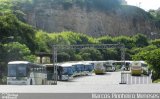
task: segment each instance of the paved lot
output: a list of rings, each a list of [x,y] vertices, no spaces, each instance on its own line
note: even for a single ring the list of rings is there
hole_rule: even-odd
[[[127,84],[122,84],[120,85],[119,83],[121,80],[120,72],[109,72],[111,73],[107,73],[104,75],[94,75],[88,76],[78,77],[70,81],[66,82],[58,82],[58,85],[1,85],[0,88],[0,92],[9,92],[28,93],[112,93],[110,92],[117,93],[123,93],[121,92],[129,93],[133,93],[137,92],[144,93],[160,93],[160,84],[154,84],[148,83],[145,79],[149,79],[148,77],[138,77],[138,78],[128,75],[128,79]],[[140,80],[135,80],[138,79]],[[140,78],[144,78],[142,79]],[[142,80],[144,79],[144,81]],[[129,80],[130,79],[132,80]],[[128,83],[129,82],[131,83]]]
[[[121,77],[120,72],[107,72],[106,74],[102,75],[97,75],[93,74],[89,76],[76,77],[72,80],[68,82],[64,81],[60,82],[57,83],[60,85],[65,85],[67,86],[72,84],[73,85],[112,85],[119,84],[121,80]]]
[[[147,76],[146,75],[136,76],[131,76],[130,72],[125,72],[124,77],[124,81],[125,79],[126,84],[152,84],[152,82],[151,75]]]

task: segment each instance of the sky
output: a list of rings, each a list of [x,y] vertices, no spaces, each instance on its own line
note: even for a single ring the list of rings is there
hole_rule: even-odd
[[[158,10],[156,9],[160,8],[160,0],[126,0],[128,5],[132,5],[137,6],[147,11],[150,9]]]

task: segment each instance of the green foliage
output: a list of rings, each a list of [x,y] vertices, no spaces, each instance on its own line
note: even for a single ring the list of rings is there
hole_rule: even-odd
[[[116,37],[112,40],[114,40],[114,42],[124,44],[126,48],[130,49],[134,47],[135,45],[134,41],[132,40],[134,39],[126,36],[118,36],[120,37]]]
[[[149,13],[152,18],[152,21],[153,19],[155,23],[155,27],[159,28],[160,26],[160,9],[156,10],[149,10]]]
[[[153,75],[154,79],[153,77],[154,80],[158,78],[160,78],[160,71],[159,73],[160,69],[160,48],[158,48],[154,45],[152,45],[142,48],[140,48],[138,53],[136,53],[133,57],[134,60],[144,60],[148,63],[150,67],[153,71]]]
[[[31,55],[31,51],[29,49],[25,44],[21,44],[17,42],[13,42],[13,43],[4,44],[3,46],[6,52],[5,55],[6,53],[6,61],[22,60],[33,61],[31,62],[35,61],[35,58],[37,58],[33,55]]]
[[[96,43],[96,40],[94,38],[90,37],[85,34],[77,33],[69,31],[64,32],[52,34],[49,34],[49,36],[53,38],[58,40],[58,42],[61,41],[59,42],[65,41],[63,43],[67,44],[65,43],[70,44],[91,44]],[[66,42],[67,39],[68,42]]]
[[[103,60],[119,60],[119,59],[118,55],[119,57],[117,50],[114,48],[109,48],[107,49],[101,51],[101,52],[103,56]]]
[[[160,43],[160,39],[153,40],[150,44],[148,39],[144,35],[140,34],[130,37],[124,36],[114,37],[106,36],[98,38],[94,38],[84,34],[68,31],[57,33],[48,33],[41,31],[36,31],[33,27],[29,25],[24,23],[25,22],[24,17],[25,13],[32,11],[37,4],[41,1],[42,6],[50,4],[53,6],[56,4],[62,5],[63,9],[68,9],[76,4],[82,8],[85,7],[88,11],[92,8],[104,11],[109,11],[117,7],[118,7],[123,15],[128,16],[134,17],[135,21],[138,21],[138,16],[142,16],[146,19],[154,19],[156,27],[160,25],[160,11],[156,11],[152,10],[147,13],[141,9],[134,7],[125,5],[121,6],[123,0],[0,0],[0,34],[1,38],[0,43],[0,63],[1,67],[0,70],[5,71],[7,62],[13,60],[20,60],[35,61],[36,58],[33,54],[36,52],[42,52],[51,53],[51,45],[56,44],[66,45],[91,44],[116,44],[121,43],[125,45],[126,49],[126,60],[132,59],[137,60],[146,60],[150,67],[154,72],[155,79],[160,78],[160,72],[159,74],[160,68],[160,48],[159,50]],[[111,48],[104,50],[99,50],[91,48],[93,49],[71,50],[61,50],[63,49],[58,50],[58,61],[63,62],[63,61],[78,60],[120,60],[120,56],[121,52],[120,50],[115,48]],[[6,38],[14,35],[14,40],[11,41],[6,39]],[[8,43],[12,41],[14,43]],[[51,6],[46,6],[49,7]]]
[[[52,51],[49,49],[51,49],[51,45],[58,44],[64,45],[79,44],[95,44],[97,41],[95,39],[84,34],[76,33],[69,31],[70,32],[65,31],[67,32],[55,33],[51,33],[53,34],[46,33],[42,31],[38,31],[36,34],[36,40],[35,40],[37,43],[38,47],[37,51],[48,52]]]
[[[75,56],[76,61],[82,61],[83,59],[81,55],[77,54]],[[84,57],[84,56],[83,55],[83,57]]]
[[[146,60],[149,65],[150,63],[150,66],[153,71],[153,75],[154,79],[153,77],[154,80],[158,78],[160,78],[160,71],[159,73],[160,69],[160,48],[153,50],[149,52],[146,56]]]
[[[152,40],[151,43],[152,44],[158,47],[160,47],[160,39],[154,39],[156,40]]]
[[[59,62],[69,61],[70,59],[70,55],[68,53],[62,52],[57,54],[57,58]]]
[[[101,60],[102,59],[102,55],[100,51],[96,49],[92,48],[89,49],[85,48],[86,49],[82,49],[79,54],[82,56],[83,60],[93,60],[93,61],[97,60]]]
[[[133,55],[133,59],[136,60],[146,60],[146,55],[148,55],[148,53],[151,53],[149,52],[155,49],[156,49],[158,48],[154,45],[151,45],[143,48],[134,48],[133,50],[135,51],[135,55]]]
[[[2,37],[3,38],[9,37],[10,36],[14,36],[14,41],[15,41],[25,44],[34,52],[35,48],[36,50],[35,45],[36,47],[34,39],[35,37],[35,32],[34,28],[29,25],[26,24],[20,21],[12,14],[5,14],[7,15],[0,16],[0,34]],[[6,40],[2,42],[4,43],[8,41],[6,41]]]
[[[101,44],[111,44],[115,43],[113,40],[113,38],[109,36],[104,36],[97,39]]]
[[[0,14],[2,14],[2,15],[7,13],[11,13],[13,11],[11,9],[13,5],[10,0],[0,0]]]
[[[49,48],[50,50],[51,48],[52,41],[53,43],[54,41],[53,42],[52,40],[48,35],[47,33],[40,31],[39,30],[36,34],[36,39],[35,40],[37,43],[38,47],[37,48],[37,52],[50,52]]]
[[[160,10],[155,11],[157,10],[150,10],[148,11],[153,18],[153,19],[158,20],[160,20]]]
[[[142,34],[138,34],[134,36],[133,39],[136,46],[137,47],[144,47],[149,45],[149,44],[148,40],[146,36]]]

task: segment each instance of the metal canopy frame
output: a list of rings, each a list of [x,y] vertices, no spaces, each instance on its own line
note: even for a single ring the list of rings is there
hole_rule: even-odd
[[[52,56],[53,60],[54,73],[53,77],[54,75],[53,85],[57,85],[57,64],[56,66],[57,60],[57,51],[61,49],[76,49],[91,48],[100,49],[115,48],[119,48],[121,52],[121,61],[123,61],[123,65],[125,66],[125,45],[123,44],[117,43],[119,44],[89,44],[75,45],[53,45],[52,48],[52,52],[53,58]],[[125,84],[123,72],[125,71],[121,70],[121,80],[120,84]]]

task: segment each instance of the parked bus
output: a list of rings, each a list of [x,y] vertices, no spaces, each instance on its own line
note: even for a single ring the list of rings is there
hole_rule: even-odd
[[[145,75],[149,76],[151,72],[149,68],[148,67],[147,63],[144,61],[140,61],[141,63],[142,69],[142,73]]]
[[[113,64],[116,68],[117,66],[117,69],[121,69],[124,68],[124,70],[129,71],[130,71],[130,64],[134,61],[114,61]],[[125,67],[123,67],[124,65],[125,62]]]
[[[95,74],[103,74],[107,71],[104,70],[106,70],[102,61],[95,61],[93,62],[94,66],[94,70]]]
[[[112,61],[106,61],[105,63],[104,61],[104,65],[105,67],[107,72],[112,72],[116,71],[116,65],[113,64],[116,62]]]
[[[84,65],[86,75],[91,75],[93,72],[94,68],[93,64],[86,62],[82,65]]]
[[[73,76],[75,71],[73,65],[72,67],[72,63],[61,63],[59,64],[58,65],[59,69],[58,70],[58,79],[61,80],[69,80],[73,79]]]
[[[144,61],[135,61],[135,63],[134,61],[132,65],[131,63],[131,74],[134,75],[139,75],[143,74],[149,76],[151,72],[148,67],[147,63]]]
[[[142,66],[141,62],[137,61],[135,61],[131,63],[131,74],[134,75],[139,75],[139,77],[142,73]]]
[[[73,63],[72,66],[73,66],[75,71],[74,76],[77,77],[75,76],[80,76],[85,75],[84,69],[85,69],[83,64],[80,62],[76,63]]]
[[[80,65],[81,69],[81,75],[91,75],[93,72],[94,68],[93,63],[92,65],[90,61],[81,61],[79,62],[74,64],[73,66]]]
[[[10,85],[42,85],[46,84],[47,77],[46,73],[46,69],[45,66],[37,64],[32,63],[27,61],[11,61],[13,62],[9,62],[8,65],[8,69],[7,84]]]
[[[72,64],[68,63],[59,63],[55,64],[57,65],[57,71],[56,69],[57,75],[57,80],[61,80],[61,81],[65,80],[69,80],[73,79],[74,72],[74,68],[73,68]],[[47,69],[47,80],[54,80],[54,68],[53,64],[45,64],[45,65]]]

